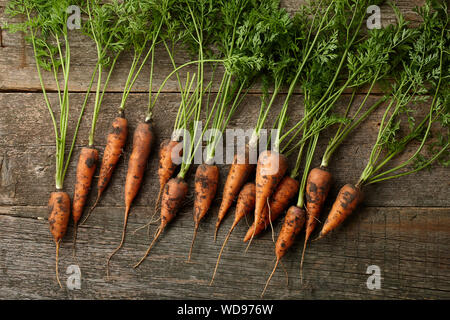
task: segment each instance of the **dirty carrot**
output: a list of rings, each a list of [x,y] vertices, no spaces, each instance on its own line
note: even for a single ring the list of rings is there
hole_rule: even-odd
[[[286,172],[288,165],[286,157],[276,151],[266,150],[261,153],[258,159],[255,182],[256,184],[256,191],[255,214],[254,224],[257,226],[264,219],[263,214],[264,207],[267,206],[267,202],[279,183],[283,178]],[[254,234],[252,236],[253,239]]]
[[[161,198],[162,193],[167,182],[171,178],[175,172],[177,166],[172,160],[172,153],[174,149],[178,144],[178,141],[170,140],[171,139],[166,139],[160,144],[159,159],[158,174],[160,187],[155,205],[155,212],[157,209],[157,207]]]
[[[251,43],[250,38],[239,36],[239,30],[252,21],[248,17],[257,5],[247,0],[235,0],[231,1],[219,0],[218,5],[222,10],[218,11],[221,30],[217,35],[219,53],[223,59],[231,62],[225,64],[225,70],[215,99],[212,105],[206,112],[214,115],[210,130],[214,132],[209,136],[204,136],[207,141],[207,150],[206,163],[210,165],[223,160],[216,157],[216,149],[232,117],[238,108],[261,68],[262,58],[249,49]],[[215,238],[221,222],[242,186],[246,181],[250,171],[244,161],[244,165],[236,164],[232,165],[225,187],[221,206],[216,223]],[[214,197],[211,192],[217,190],[210,190],[208,197]],[[207,203],[208,207],[204,209],[208,211],[210,203]]]
[[[358,204],[362,201],[363,197],[363,193],[359,186],[355,186],[350,184],[346,184],[341,188],[337,197],[320,232],[319,239],[323,237],[333,230],[337,228],[356,208]]]
[[[446,166],[445,156],[450,146],[448,135],[448,130],[445,118],[448,113],[444,102],[448,97],[448,93],[442,84],[445,77],[444,66],[444,50],[445,35],[449,21],[447,7],[443,4],[437,4],[427,1],[424,6],[416,10],[424,20],[418,28],[412,46],[404,60],[402,69],[396,76],[388,94],[389,103],[386,107],[380,122],[377,138],[369,156],[367,163],[356,185],[348,184],[342,187],[323,227],[318,238],[319,239],[336,229],[356,208],[358,203],[362,201],[363,194],[361,190],[364,186],[409,175],[429,167],[436,161],[441,161]],[[427,109],[427,113],[420,122],[416,117],[420,114],[420,108],[417,103],[418,99],[424,102],[429,99],[427,93],[433,98]],[[418,141],[413,150],[388,170],[386,166],[405,152],[413,141]],[[436,130],[441,129],[438,133],[439,139],[433,142],[431,132],[433,126]],[[422,152],[427,143],[433,146],[426,156]],[[417,98],[417,94],[421,94],[423,98]],[[413,164],[412,168],[407,167]]]
[[[127,100],[134,85],[143,68],[150,57],[152,57],[151,64],[148,110],[145,122],[148,122],[151,118],[151,114],[154,104],[151,100],[152,88],[151,89],[153,71],[154,55],[154,50],[157,43],[167,8],[167,1],[161,1],[158,6],[154,6],[142,7],[138,0],[131,0],[125,2],[112,5],[113,10],[112,14],[119,17],[119,29],[115,40],[121,51],[126,50],[132,52],[132,60],[122,93],[121,101],[118,110],[119,116],[113,120],[112,130],[108,136],[108,140],[102,160],[98,183],[97,198],[83,222],[83,224],[98,204],[102,194],[110,181],[111,177],[123,151],[128,133],[128,123],[125,117],[125,109]],[[129,12],[135,12],[131,16]]]
[[[98,160],[98,150],[94,148],[84,147],[81,151],[77,166],[76,175],[76,181],[74,194],[73,198],[72,215],[73,220],[74,224],[74,239],[73,243],[74,251],[74,257],[75,255],[75,247],[78,223],[82,215],[84,206],[86,202],[90,189],[93,177],[96,169],[96,165]]]
[[[305,243],[307,242],[316,225],[317,222],[324,203],[330,189],[332,181],[332,175],[329,170],[325,167],[318,167],[311,170],[307,178],[305,196],[306,200],[306,204],[307,220],[305,232]]]
[[[270,196],[274,191],[277,185],[283,177],[287,168],[287,164],[285,151],[292,141],[290,140],[280,149],[281,144],[305,119],[302,120],[281,136],[281,134],[287,123],[287,112],[290,100],[299,81],[305,72],[310,72],[311,67],[309,63],[311,59],[317,57],[317,53],[313,53],[314,50],[318,51],[319,40],[328,27],[341,12],[338,4],[333,2],[325,8],[318,6],[314,8],[313,20],[311,22],[308,17],[298,16],[296,20],[300,23],[305,23],[303,27],[306,34],[303,35],[306,39],[300,54],[291,52],[283,48],[279,48],[278,59],[282,59],[281,63],[274,62],[275,87],[272,99],[284,83],[290,85],[279,114],[275,122],[276,135],[272,144],[272,151],[265,151],[261,153],[258,160],[256,176],[256,193],[255,216],[255,226],[262,220],[262,212]],[[290,48],[299,39],[293,38],[284,39]],[[259,172],[263,167],[276,175],[264,174]],[[273,164],[277,165],[280,163],[279,173],[274,168],[270,168]],[[292,55],[296,56],[295,64],[292,64]],[[334,48],[328,48],[328,55],[332,52]],[[325,34],[326,37],[333,39],[329,34]]]
[[[248,146],[250,156],[246,154],[241,160],[239,166],[233,163],[229,171],[226,184],[223,193],[222,200],[216,225],[215,238],[220,224],[238,193],[250,174],[254,171],[257,158],[257,146],[264,126],[276,99],[287,79],[291,77],[290,71],[296,69],[296,59],[292,59],[290,49],[294,47],[293,26],[292,20],[289,16],[285,9],[280,7],[279,1],[275,1],[259,2],[252,8],[244,25],[245,33],[243,37],[246,42],[248,47],[247,51],[252,52],[249,56],[258,56],[259,55],[263,57],[262,65],[263,88],[264,94],[261,100],[258,117],[251,137]],[[269,100],[268,87],[272,82],[274,86]],[[260,42],[255,47],[253,39],[259,39]],[[294,90],[290,90],[289,97]],[[255,160],[251,159],[256,154]],[[268,34],[272,35],[269,37],[265,36]],[[264,28],[260,28],[263,24]]]
[[[263,290],[261,297],[263,297],[272,277],[276,270],[278,265],[282,258],[287,252],[294,242],[295,238],[301,230],[305,222],[305,210],[296,206],[291,206],[287,211],[283,225],[278,236],[275,248],[276,262],[272,272],[269,277]]]
[[[187,28],[193,27],[193,30],[186,30],[192,33],[193,41],[198,50],[197,71],[195,90],[191,93],[189,89],[195,77],[189,83],[189,73],[188,75],[185,87],[181,87],[182,99],[176,122],[179,122],[181,131],[177,134],[183,136],[182,147],[183,153],[183,157],[179,172],[176,177],[169,180],[165,187],[161,203],[161,222],[153,239],[144,255],[134,267],[137,268],[146,258],[168,223],[171,222],[178,212],[188,192],[188,187],[185,178],[194,159],[195,154],[201,144],[205,130],[200,130],[199,125],[203,103],[203,95],[206,89],[210,84],[205,85],[204,58],[204,46],[208,42],[204,37],[208,23],[212,17],[213,13],[210,7],[203,3],[192,3],[189,1],[179,1],[172,9],[181,14],[185,14],[184,20],[191,22],[183,26]],[[192,99],[188,98],[190,94]],[[174,138],[175,132],[172,137]]]
[[[60,244],[63,238],[66,233],[70,215],[70,199],[69,195],[65,192],[61,191],[57,191],[51,193],[48,205],[49,209],[49,217],[48,219],[50,227],[50,230],[56,245],[56,278],[59,285],[62,289],[62,286],[59,278],[58,265],[59,250]]]
[[[70,161],[84,109],[85,103],[80,112],[68,154],[66,156],[67,134],[69,123],[70,110],[69,93],[69,76],[71,68],[71,53],[69,39],[69,31],[66,23],[68,16],[67,10],[60,10],[70,6],[70,1],[58,1],[54,0],[43,2],[10,0],[4,12],[10,17],[21,16],[20,22],[5,25],[6,29],[12,32],[20,31],[24,33],[26,41],[32,45],[36,68],[46,107],[49,113],[54,133],[56,150],[55,187],[56,191],[51,194],[48,202],[50,231],[56,244],[56,278],[59,286],[62,287],[58,273],[58,261],[60,244],[66,232],[70,215],[70,196],[63,190],[64,180]],[[48,96],[42,70],[50,72],[53,77],[59,108],[59,123],[56,119],[56,109],[54,110]]]
[[[120,249],[123,245],[125,238],[126,229],[131,205],[139,190],[141,185],[154,139],[153,125],[150,120],[149,122],[145,122],[139,123],[134,133],[133,142],[133,147],[131,155],[129,159],[128,167],[125,185],[125,209],[123,226],[122,237],[118,247],[110,255],[107,260],[107,273],[109,276],[109,263],[111,259]]]
[[[386,100],[386,96],[382,96],[363,113],[361,112],[373,90],[375,84],[387,76],[389,71],[396,65],[393,60],[397,60],[403,55],[407,54],[406,50],[400,51],[395,49],[401,45],[405,44],[414,33],[407,28],[407,24],[401,14],[394,8],[396,13],[398,22],[396,26],[392,25],[382,29],[373,30],[369,31],[369,38],[359,45],[361,48],[368,47],[373,47],[372,43],[376,43],[375,49],[371,49],[371,52],[376,52],[373,62],[361,60],[365,65],[371,66],[361,69],[360,73],[364,73],[366,77],[365,82],[370,85],[364,98],[350,119],[348,116],[356,93],[356,89],[354,89],[344,115],[349,120],[345,123],[341,123],[333,138],[329,142],[326,150],[323,155],[321,165],[311,170],[308,177],[305,194],[306,202],[307,221],[306,226],[305,246],[315,228],[332,183],[332,175],[328,167],[333,154],[351,132],[357,127]],[[354,88],[361,85],[361,79],[353,83],[347,85]],[[359,49],[358,55],[363,56],[365,52]],[[350,62],[355,59],[349,59]]]
[[[149,254],[154,245],[166,227],[175,217],[186,197],[188,190],[188,185],[183,179],[177,178],[172,178],[166,183],[161,201],[161,219],[160,224],[154,237],[146,252],[139,262],[134,265],[134,268],[137,268],[146,258]]]
[[[278,218],[280,214],[284,212],[287,208],[291,200],[298,194],[299,184],[298,180],[289,176],[285,176],[279,184],[271,197],[269,201],[269,205],[264,208],[263,217],[265,218],[255,227],[255,223],[253,223],[247,232],[244,238],[244,242],[248,242],[253,235],[258,235],[263,231],[272,223]]]
[[[198,166],[195,176],[194,210],[194,232],[188,257],[188,261],[190,261],[195,240],[199,226],[200,222],[204,217],[209,209],[214,198],[216,193],[219,177],[219,168],[215,165],[210,165],[205,163]]]
[[[255,185],[253,182],[249,182],[244,186],[239,194],[236,206],[235,215],[234,220],[225,238],[218,256],[216,264],[211,281],[209,282],[211,286],[213,282],[218,269],[219,263],[224,249],[234,229],[242,218],[251,213],[254,209],[256,196],[255,191]]]
[[[217,234],[221,223],[225,216],[245,182],[247,181],[250,174],[254,171],[255,165],[249,162],[249,148],[246,144],[245,153],[243,156],[240,154],[236,154],[230,167],[224,187],[223,192],[221,204],[219,208],[217,221],[215,227],[214,240],[216,240]]]
[[[124,116],[123,112],[120,112],[119,116],[113,120],[110,131],[107,137],[107,142],[103,154],[97,185],[97,196],[95,202],[84,219],[81,224],[85,223],[97,205],[104,191],[110,182],[112,175],[119,160],[122,155],[128,134],[128,121]]]
[[[93,76],[97,73],[97,83],[91,128],[89,136],[89,145],[81,150],[80,156],[77,167],[77,176],[73,200],[73,212],[72,214],[74,226],[73,255],[75,256],[76,241],[78,225],[91,187],[93,177],[96,169],[99,156],[98,151],[94,146],[94,139],[96,126],[101,105],[112,73],[123,48],[120,40],[117,40],[118,22],[114,19],[110,19],[105,22],[105,17],[109,18],[112,13],[112,7],[107,4],[102,5],[95,1],[86,1],[86,9],[89,19],[84,28],[84,33],[88,36],[92,38],[96,46],[97,56],[97,65],[94,71]],[[102,88],[102,76],[103,70],[109,66],[109,71]]]

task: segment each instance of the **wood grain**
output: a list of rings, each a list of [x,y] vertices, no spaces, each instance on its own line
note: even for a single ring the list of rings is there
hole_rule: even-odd
[[[146,222],[150,213],[148,207],[134,207],[129,223],[129,231],[124,249],[113,260],[111,265],[112,275],[108,281],[105,275],[105,259],[119,241],[123,207],[99,207],[88,224],[79,228],[77,261],[73,259],[71,253],[71,228],[62,246],[60,259],[61,281],[66,282],[65,269],[72,264],[79,265],[82,273],[82,290],[60,290],[56,283],[53,269],[54,247],[46,221],[6,215],[0,215],[0,298],[127,299],[258,299],[265,281],[273,266],[271,234],[267,233],[254,242],[248,253],[244,254],[245,246],[241,240],[245,232],[245,221],[238,226],[225,251],[214,286],[208,285],[224,233],[219,234],[218,244],[213,242],[213,217],[209,216],[201,226],[191,263],[186,263],[193,226],[191,213],[188,207],[180,213],[173,225],[168,228],[146,261],[136,271],[131,267],[145,251],[149,243],[145,229],[133,235],[132,231]],[[311,244],[307,252],[304,268],[305,283],[301,286],[299,276],[299,261],[302,236],[282,261],[289,274],[289,286],[281,267],[275,275],[265,297],[271,299],[448,299],[450,295],[450,282],[448,276],[450,261],[448,250],[450,239],[448,231],[449,213],[447,208],[365,208],[349,219],[340,231],[322,241]],[[366,283],[368,276],[365,271],[370,264],[381,267],[381,290],[367,290]],[[46,207],[33,207],[31,211],[45,215]],[[231,219],[226,219],[224,229],[230,227]],[[22,212],[23,208],[17,208],[15,213]],[[281,226],[276,223],[275,231]]]
[[[82,290],[60,290],[56,283],[54,272],[55,247],[48,228],[46,202],[54,186],[54,138],[47,110],[40,89],[30,48],[26,46],[21,35],[11,35],[0,29],[0,104],[2,111],[0,118],[0,299],[258,299],[274,262],[272,236],[269,230],[255,241],[247,254],[242,239],[251,221],[243,221],[236,229],[225,251],[214,285],[208,286],[223,237],[233,221],[226,217],[217,243],[213,243],[213,231],[220,198],[215,200],[210,212],[201,224],[191,263],[186,262],[194,224],[192,214],[192,193],[188,197],[182,211],[165,232],[149,257],[137,270],[130,268],[146,250],[149,240],[145,229],[133,234],[135,229],[144,225],[151,215],[158,188],[157,171],[157,147],[151,155],[143,185],[131,212],[125,247],[111,262],[112,278],[107,281],[105,270],[106,258],[119,242],[123,218],[123,187],[131,137],[109,187],[87,224],[79,229],[77,260],[72,259],[72,226],[61,247],[60,273],[63,283],[67,280],[66,268],[72,264],[79,265],[82,273]],[[299,262],[303,239],[302,233],[282,262],[289,275],[289,286],[282,268],[277,271],[265,296],[269,299],[450,299],[450,187],[448,169],[438,166],[432,170],[366,187],[364,204],[331,236],[310,245],[307,251],[304,269],[305,284],[300,283]],[[345,182],[356,182],[365,165],[378,128],[381,112],[377,111],[353,133],[335,154],[331,166],[335,179],[324,213],[330,208],[332,200]],[[73,67],[70,97],[72,112],[69,133],[71,137],[94,61],[94,47],[80,35],[72,34]],[[98,123],[95,145],[103,152],[106,135],[119,103],[130,57],[124,55],[111,82]],[[155,129],[159,142],[170,136],[180,97],[176,83],[169,81],[155,109]],[[148,96],[147,69],[137,81],[127,104],[126,114],[132,132],[144,115]],[[254,126],[260,103],[260,91],[257,86],[245,99],[243,107],[230,123],[230,128],[250,129]],[[86,146],[92,113],[92,96],[80,129],[71,165],[65,181],[65,188],[71,196],[75,179],[75,164],[81,147]],[[163,51],[158,48],[155,87],[159,85],[171,67]],[[380,290],[369,290],[366,285],[369,265],[379,265],[382,277]],[[412,7],[422,4],[424,0],[401,0],[396,2],[410,21],[418,22]],[[295,94],[291,103],[290,124],[302,117],[302,95]],[[321,137],[313,165],[320,165],[320,156],[335,129],[330,127]],[[301,1],[283,0],[283,6],[293,14]],[[390,8],[382,6],[383,24],[393,22]],[[269,117],[271,122],[279,110],[284,96],[280,95]],[[337,111],[343,110],[350,97],[345,94],[337,106]],[[221,192],[228,169],[228,165],[221,165]],[[6,0],[0,0],[0,24],[5,21],[4,12]],[[178,52],[177,63],[187,61],[186,53]],[[50,93],[50,101],[57,106],[57,94]],[[91,206],[95,192],[95,186],[86,205]],[[194,166],[187,181],[192,185]],[[281,226],[278,220],[274,225],[276,234]],[[378,97],[374,94],[368,102],[373,103]],[[47,89],[56,90],[49,81]],[[412,146],[404,156],[414,151]],[[151,225],[151,235],[157,226]]]
[[[0,198],[4,204],[42,206],[42,199],[46,199],[54,183],[54,138],[49,116],[40,93],[5,93],[0,95],[0,103],[4,111],[4,119],[0,123],[0,142],[2,162],[2,185],[0,189]],[[448,196],[450,188],[446,169],[438,166],[433,171],[422,171],[413,175],[367,187],[365,201],[367,206],[448,206],[450,202]],[[356,183],[368,159],[383,109],[379,109],[351,135],[337,151],[330,166],[335,178],[334,188],[330,197],[336,196],[339,187],[346,183]],[[160,141],[170,136],[173,123],[180,98],[179,94],[164,94],[159,101],[154,113],[155,130]],[[96,145],[102,150],[106,141],[106,133],[116,112],[114,107],[120,102],[120,94],[107,94],[97,126]],[[156,173],[157,167],[157,146],[150,158],[141,195],[135,200],[137,205],[151,205],[155,199],[147,196],[157,194],[159,184]],[[244,109],[238,111],[230,125],[229,129],[238,128],[247,129],[252,127],[256,120],[260,101],[259,96],[249,94],[243,102]],[[102,204],[111,206],[123,204],[123,187],[127,168],[121,160],[110,185],[106,192]],[[82,125],[70,167],[68,171],[65,183],[66,190],[71,194],[75,179],[75,164],[81,147],[87,144],[92,108],[88,108]],[[147,99],[147,94],[133,94],[126,112],[131,132],[143,118]],[[294,123],[302,117],[302,96],[295,96],[291,103],[290,122]],[[314,166],[320,164],[320,158],[335,127],[325,132],[319,141],[318,151],[313,163]],[[74,93],[69,96],[74,113],[70,129],[73,130],[79,108],[84,98],[83,94]],[[280,109],[283,99],[281,95],[268,118],[273,120]],[[344,109],[349,98],[345,96],[339,103],[338,111]],[[131,133],[124,154],[125,159],[131,152]],[[223,184],[229,167],[222,164],[221,168]],[[57,94],[50,94],[50,99],[56,102]],[[378,97],[371,97],[368,103],[375,101]],[[292,168],[295,155],[290,158]],[[424,184],[427,188],[419,188],[419,184]],[[411,147],[406,156],[415,150]],[[359,95],[355,101],[359,101],[363,98]]]

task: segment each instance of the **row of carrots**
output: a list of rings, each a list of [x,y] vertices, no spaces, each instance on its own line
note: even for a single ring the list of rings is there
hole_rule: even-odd
[[[141,70],[150,60],[149,99],[145,118],[134,130],[124,189],[125,213],[120,243],[107,259],[107,275],[111,258],[123,247],[128,219],[133,201],[139,192],[156,139],[152,120],[154,107],[165,84],[174,75],[182,94],[172,136],[160,144],[158,174],[160,187],[153,212],[160,213],[159,226],[147,250],[135,268],[142,264],[166,228],[174,219],[186,200],[189,190],[186,178],[197,150],[204,147],[196,141],[206,140],[206,159],[195,171],[193,216],[194,232],[188,258],[190,260],[200,223],[209,212],[218,191],[219,177],[216,154],[219,138],[205,133],[207,128],[223,133],[236,111],[245,108],[241,102],[253,84],[262,82],[264,94],[253,134],[244,152],[235,155],[224,184],[214,235],[216,240],[221,224],[235,201],[235,217],[221,248],[211,282],[213,283],[226,244],[237,224],[246,216],[253,215],[254,219],[243,240],[249,244],[286,211],[275,246],[276,263],[263,291],[263,295],[281,259],[293,244],[298,234],[305,228],[305,236],[300,265],[302,270],[307,245],[316,229],[334,177],[328,166],[332,155],[353,130],[376,110],[385,105],[377,137],[365,168],[357,184],[346,184],[340,190],[316,239],[322,238],[338,228],[363,200],[363,186],[403,176],[421,170],[448,155],[449,90],[442,83],[450,78],[447,71],[449,34],[447,9],[444,2],[436,4],[429,1],[416,11],[424,20],[416,30],[409,28],[397,8],[391,4],[397,18],[397,24],[378,30],[363,31],[362,27],[370,1],[314,1],[302,6],[293,19],[276,1],[220,0],[217,6],[205,0],[115,1],[103,3],[95,0],[75,1],[89,17],[82,31],[93,40],[97,49],[97,61],[79,118],[68,157],[64,157],[69,110],[68,86],[70,65],[70,46],[68,40],[66,1],[11,0],[6,11],[10,16],[25,15],[27,21],[5,26],[11,31],[24,31],[33,48],[44,97],[54,125],[57,143],[56,190],[50,196],[49,224],[56,246],[56,274],[59,285],[58,266],[59,246],[66,233],[71,215],[74,226],[74,253],[78,225],[84,223],[100,202],[124,150],[128,134],[128,122],[125,116],[126,100]],[[99,150],[94,146],[95,128],[103,98],[118,58],[125,52],[131,52],[133,58],[116,118],[112,122],[101,160]],[[76,169],[76,182],[72,201],[63,188],[63,182],[83,114],[95,77],[97,82],[89,145],[81,149]],[[257,145],[274,101],[283,86],[290,88],[273,126],[278,131],[271,150],[258,150]],[[41,68],[56,74],[62,69],[64,81],[61,86],[56,76],[61,115],[58,127],[41,75]],[[173,68],[154,96],[152,88],[156,46],[165,48]],[[320,135],[326,128],[336,128],[335,135],[330,140],[319,167],[310,168]],[[288,111],[298,112],[298,106],[288,105],[298,83],[303,91],[303,118],[287,129]],[[399,165],[385,168],[415,140],[420,143],[413,155]],[[179,44],[191,51],[194,59],[181,65],[175,64],[174,53]],[[377,100],[367,107],[374,85],[388,79],[392,82]],[[97,169],[98,162],[97,196],[94,204],[81,221]],[[344,114],[335,115],[335,104],[350,89],[353,95]],[[211,93],[217,66],[224,69],[219,88],[213,99]],[[416,104],[420,95],[432,95],[432,101],[424,108]],[[432,141],[431,127],[442,123],[441,137]],[[409,132],[400,138],[400,122],[406,116]],[[199,132],[196,127],[202,113],[206,113],[206,127]],[[297,153],[295,165],[289,173],[288,156]],[[189,66],[197,66],[196,71],[181,77],[179,73]],[[213,65],[213,76],[207,80],[205,68]],[[189,140],[178,132],[183,128],[194,136]],[[427,159],[423,154],[425,144],[433,147]],[[249,159],[256,149],[259,153],[256,165]],[[355,95],[365,89],[362,101],[355,101]],[[183,157],[181,165],[174,163],[174,156]],[[108,71],[106,79],[102,79],[102,71]],[[254,172],[256,181],[248,181]],[[425,113],[420,121],[413,118]]]

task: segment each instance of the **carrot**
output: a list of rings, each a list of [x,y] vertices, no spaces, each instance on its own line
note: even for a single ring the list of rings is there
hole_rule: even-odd
[[[338,195],[324,224],[317,240],[323,237],[335,229],[354,211],[358,204],[362,201],[363,197],[363,193],[359,186],[355,186],[351,184],[345,184],[340,190]]]
[[[305,210],[296,206],[291,206],[287,211],[283,225],[278,237],[275,248],[276,260],[277,258],[274,268],[267,281],[261,296],[262,298],[272,277],[275,272],[278,265],[282,257],[286,254],[287,250],[291,247],[294,242],[295,238],[301,230],[305,222]]]
[[[114,119],[111,130],[107,138],[107,143],[104,152],[100,169],[97,187],[97,197],[94,204],[89,211],[85,219],[80,223],[82,224],[86,222],[90,215],[97,205],[112,176],[112,174],[119,159],[123,152],[124,145],[125,145],[128,133],[128,122],[122,111],[119,116]]]
[[[211,286],[213,282],[219,265],[221,256],[226,245],[232,232],[242,218],[254,210],[255,203],[256,197],[255,187],[255,183],[249,182],[244,186],[239,194],[236,207],[235,213],[235,217],[232,225],[226,236],[218,256],[216,264],[213,275],[210,284]]]
[[[255,223],[249,228],[244,238],[244,242],[246,242],[252,238],[252,236],[257,235],[264,231],[269,224],[276,220],[281,213],[287,208],[290,202],[293,198],[298,193],[299,185],[299,181],[286,175],[278,185],[275,191],[269,200],[269,207],[266,206],[263,213],[263,218],[260,222],[255,229]],[[269,212],[269,208],[270,206],[270,215]]]
[[[301,261],[301,269],[302,269],[307,242],[315,228],[332,183],[332,175],[327,167],[321,166],[311,170],[307,178],[305,195],[306,201],[306,210],[307,218],[304,244]]]
[[[315,168],[311,170],[308,176],[307,181],[305,196],[306,200],[306,209],[307,217],[305,243],[308,240],[315,227],[321,211],[331,186],[332,180],[332,175],[328,169],[328,168],[320,166],[322,167]]]
[[[188,190],[188,185],[185,180],[177,177],[176,178],[172,178],[166,183],[162,197],[161,202],[161,221],[157,231],[153,240],[149,246],[145,254],[141,259],[133,268],[137,268],[145,259],[149,255],[150,251],[165,228],[175,217],[182,204],[186,197]]]
[[[219,170],[216,165],[202,164],[197,167],[195,178],[195,185],[194,208],[194,222],[195,224],[193,237],[188,257],[188,261],[190,261],[191,256],[199,225],[201,220],[202,220],[208,211],[215,196],[217,189],[219,177]]]
[[[75,254],[75,246],[76,242],[77,230],[78,223],[82,215],[85,203],[86,203],[87,197],[91,187],[93,176],[95,172],[98,159],[98,152],[95,148],[89,147],[84,147],[81,151],[77,166],[76,181],[74,195],[73,199],[72,216],[75,228],[74,233],[73,249]]]
[[[265,207],[269,198],[272,194],[277,186],[284,176],[287,169],[287,158],[283,155],[275,151],[265,150],[259,156],[256,171],[256,180],[255,178],[256,188],[255,217],[254,224],[257,225],[264,219],[263,215]],[[254,234],[252,236],[253,239]]]
[[[151,121],[147,122],[143,122],[138,125],[134,133],[133,142],[133,149],[129,160],[126,180],[125,185],[125,208],[124,221],[121,241],[119,245],[107,259],[107,272],[109,275],[109,263],[111,259],[120,249],[123,245],[125,239],[125,235],[129,213],[132,203],[139,190],[141,185],[154,138],[153,127]]]
[[[68,225],[70,214],[70,197],[66,192],[58,191],[56,192],[52,192],[48,203],[49,211],[49,217],[48,219],[51,233],[56,244],[56,278],[59,285],[62,289],[62,286],[59,277],[58,266],[58,262],[60,242],[66,233]]]
[[[173,175],[177,167],[177,166],[172,160],[172,153],[173,149],[177,146],[179,142],[170,139],[166,139],[160,144],[158,174],[160,186],[159,192],[157,198],[155,205],[155,211],[156,211],[163,191],[166,183]]]
[[[244,158],[240,155],[235,155],[228,174],[224,187],[223,193],[222,200],[218,213],[218,215],[214,237],[214,240],[216,240],[217,234],[221,223],[236,197],[241,190],[242,187],[255,167],[255,165],[249,163],[249,149],[247,144],[246,148]]]

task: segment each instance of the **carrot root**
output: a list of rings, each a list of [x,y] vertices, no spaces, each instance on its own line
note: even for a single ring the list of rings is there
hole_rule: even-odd
[[[110,272],[109,265],[110,267],[110,262],[112,258],[122,247],[124,243],[125,239],[126,230],[128,217],[129,215],[130,208],[128,205],[125,210],[124,220],[123,227],[122,235],[121,240],[119,244],[115,249],[110,255],[107,259],[106,268],[107,274],[107,278],[111,277],[110,276]]]
[[[144,255],[133,267],[135,269],[140,266],[145,259],[146,259],[154,245],[158,239],[162,232],[164,228],[160,226],[159,228],[158,226],[158,230],[154,237],[153,241],[152,241]]]
[[[222,254],[227,243],[232,233],[232,232],[237,224],[238,223],[234,222],[227,234],[223,243],[217,259],[214,271],[210,282],[209,285],[212,286],[214,280],[217,272]]]
[[[59,285],[62,290],[62,285],[59,278],[59,270],[58,266],[59,258],[59,251],[61,239],[56,242],[56,247],[55,266],[56,278],[57,282]]]
[[[199,225],[200,224],[196,223],[194,230],[193,236],[189,252],[187,261],[190,262],[193,248],[194,247],[194,243],[197,235]]]
[[[269,276],[268,280],[267,280],[264,288],[261,294],[261,298],[263,297],[272,278],[277,268],[278,264],[280,261],[280,259],[277,259],[274,267],[273,270]]]

